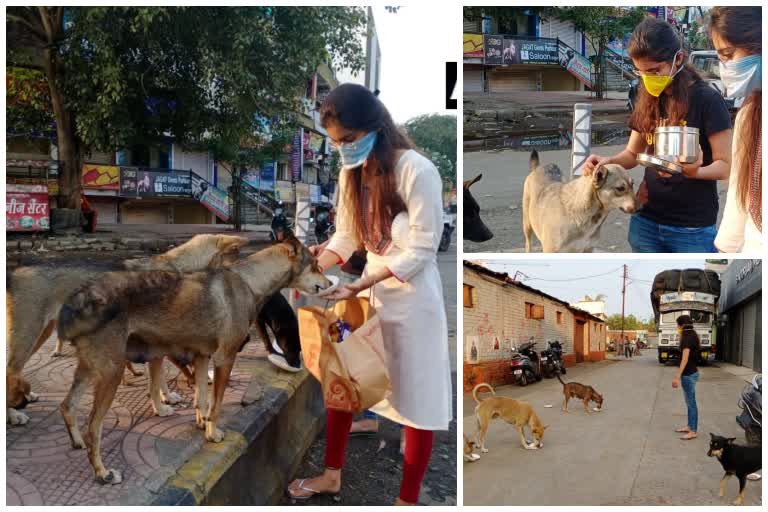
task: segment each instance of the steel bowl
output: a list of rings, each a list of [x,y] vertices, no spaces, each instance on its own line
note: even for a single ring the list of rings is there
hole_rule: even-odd
[[[659,157],[643,153],[637,155],[637,160],[642,166],[649,167],[657,171],[673,174],[681,174],[683,171],[683,167],[675,162],[669,161]]]
[[[693,163],[698,159],[700,150],[699,141],[699,129],[694,127],[682,126],[663,126],[655,129],[654,136],[654,155],[668,161],[672,161],[679,158],[680,161],[686,163]]]

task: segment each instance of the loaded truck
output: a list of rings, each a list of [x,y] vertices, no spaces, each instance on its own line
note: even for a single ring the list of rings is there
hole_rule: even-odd
[[[682,315],[690,315],[693,321],[693,326],[699,337],[701,348],[699,355],[699,363],[705,364],[714,357],[716,347],[714,335],[718,300],[720,296],[720,280],[716,272],[702,269],[688,269],[680,270],[675,269],[663,271],[656,275],[653,281],[651,299],[658,332],[658,362],[663,364],[671,360],[679,360],[681,356],[676,319]]]

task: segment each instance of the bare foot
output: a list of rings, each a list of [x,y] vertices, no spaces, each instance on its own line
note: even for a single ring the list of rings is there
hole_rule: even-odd
[[[397,506],[413,506],[418,504],[416,503],[410,503],[405,501],[398,497],[395,502],[394,505]]]
[[[688,433],[680,438],[682,440],[690,440],[694,439],[698,437],[696,432],[688,431]]]
[[[690,432],[690,428],[688,426],[684,426],[676,429],[675,432],[680,433],[686,433]]]

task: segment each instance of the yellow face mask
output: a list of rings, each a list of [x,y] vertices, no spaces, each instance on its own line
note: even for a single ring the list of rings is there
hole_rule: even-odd
[[[641,77],[645,88],[649,94],[655,97],[659,97],[662,92],[671,84],[675,76],[683,69],[681,65],[673,75],[670,69],[670,75],[664,76],[641,74]],[[680,53],[680,49],[673,58],[673,70],[674,68],[675,62],[677,55]]]

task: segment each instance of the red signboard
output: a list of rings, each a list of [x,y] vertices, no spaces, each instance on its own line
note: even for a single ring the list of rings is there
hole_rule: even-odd
[[[6,188],[6,231],[36,231],[49,229],[49,207],[48,190],[46,185],[28,185],[8,184]]]

